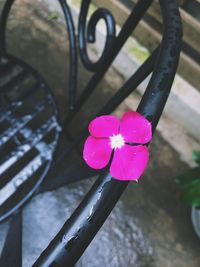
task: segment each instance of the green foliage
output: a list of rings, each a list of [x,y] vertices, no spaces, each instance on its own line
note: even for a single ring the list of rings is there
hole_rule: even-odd
[[[185,202],[193,206],[199,207],[200,205],[200,178],[199,180],[195,180],[195,182],[194,182],[189,185],[188,185],[186,189],[182,195],[181,199]]]
[[[148,50],[143,48],[144,47],[139,46],[136,46],[132,47],[129,49],[129,53],[133,54],[133,56],[135,56],[138,60],[142,62],[144,61],[148,58],[150,54]]]
[[[200,151],[193,151],[193,158],[196,163],[200,166]]]
[[[200,167],[194,167],[196,168],[191,168],[191,169],[175,178],[175,181],[179,184],[185,187],[189,186],[190,184],[195,183],[196,180],[200,180]]]
[[[54,21],[59,19],[60,17],[60,13],[58,12],[52,12],[48,15],[47,19],[50,21]]]
[[[199,166],[198,167],[192,168],[183,174],[182,174],[175,178],[175,181],[182,186],[183,190],[183,193],[181,197],[182,201],[183,201],[193,206],[199,207],[200,205],[200,151],[194,151],[193,154],[193,158]]]

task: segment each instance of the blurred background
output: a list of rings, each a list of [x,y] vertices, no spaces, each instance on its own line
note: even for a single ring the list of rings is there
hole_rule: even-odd
[[[151,155],[149,166],[138,184],[130,183],[127,189],[106,222],[76,266],[93,267],[107,266],[112,267],[200,267],[200,212],[197,203],[200,207],[200,185],[192,196],[187,194],[183,202],[183,191],[181,179],[176,178],[195,167],[195,179],[200,177],[200,172],[197,166],[200,159],[198,152],[192,153],[200,150],[200,17],[200,2],[196,0],[178,0],[183,26],[183,45],[179,65],[170,96],[151,145],[150,150]],[[68,37],[62,12],[57,0],[17,0],[9,18],[7,34],[8,51],[22,59],[40,72],[51,86],[57,99],[62,117],[66,114],[67,100],[67,86],[69,63]],[[154,1],[147,13],[128,40],[108,71],[98,88],[90,98],[90,109],[84,106],[71,126],[71,132],[74,136],[83,128],[105,101],[115,93],[151,53],[160,42],[162,37],[162,17],[158,1]],[[34,262],[73,211],[89,189],[95,178],[69,185],[52,192],[37,195],[24,209],[23,234],[23,267],[29,267]],[[113,14],[117,24],[117,33],[138,0],[93,0],[89,12],[89,16],[99,7],[107,7]],[[148,82],[149,76],[119,107],[114,113],[120,116],[125,110],[136,109]],[[90,57],[94,60],[99,57],[103,48],[106,32],[104,22],[100,22],[97,27],[95,44],[88,45]],[[78,95],[91,76],[79,61]],[[77,24],[78,15],[80,7],[80,0],[69,0],[75,24]],[[0,224],[0,249],[2,249],[8,225],[7,222]],[[0,9],[4,6],[5,0],[0,0]],[[193,214],[191,219],[191,207],[193,207]]]

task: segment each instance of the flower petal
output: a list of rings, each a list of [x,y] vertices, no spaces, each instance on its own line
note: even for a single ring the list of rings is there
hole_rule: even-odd
[[[119,131],[124,137],[126,142],[142,144],[145,144],[149,142],[152,138],[152,129],[151,124],[147,119],[137,112],[131,111],[125,113],[124,114],[121,120],[120,127],[120,131]]]
[[[110,167],[110,172],[112,176],[118,180],[138,180],[147,166],[149,156],[148,149],[146,146],[140,146],[142,145],[134,146],[126,145],[121,148],[122,149],[117,149],[115,150],[113,160]]]
[[[101,169],[105,167],[108,163],[109,162],[112,151],[112,149],[109,143],[109,140],[107,139],[98,139],[91,136],[89,136],[86,141],[84,145],[83,156],[84,159],[89,166],[94,169]]]
[[[110,115],[104,115],[106,116],[101,116],[96,118],[90,122],[89,127],[88,126],[90,134],[94,137],[108,138],[114,134],[117,134],[119,130],[119,127],[120,123],[117,117]]]

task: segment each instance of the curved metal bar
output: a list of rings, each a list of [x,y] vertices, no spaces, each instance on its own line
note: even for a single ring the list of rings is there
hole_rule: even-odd
[[[88,129],[86,127],[81,133],[75,140],[73,138],[69,148],[68,146],[58,158],[53,166],[53,171],[50,177],[54,178],[53,180],[49,179],[43,185],[40,191],[41,192],[54,188],[54,189],[59,187],[70,182],[75,182],[81,179],[91,176],[97,175],[97,170],[90,169],[90,171],[86,169],[87,170],[82,169],[80,174],[78,174],[79,170],[79,166],[76,166],[76,170],[68,174],[69,170],[68,169],[64,171],[65,172],[67,171],[66,176],[61,169],[62,175],[59,177],[57,177],[61,167],[60,168],[60,163],[69,155],[71,150],[75,148],[76,145],[80,143],[80,141],[87,137],[88,133]],[[116,93],[101,109],[96,115],[97,116],[106,115],[104,114],[109,114],[114,111],[119,104],[131,93],[136,89],[141,82],[151,73],[154,67],[157,56],[159,51],[159,46],[151,55],[139,68],[131,77]],[[57,178],[55,180],[55,175]],[[85,163],[85,167],[87,167]]]
[[[176,4],[175,0],[159,0],[161,8],[163,18],[164,28],[164,32],[160,50],[155,67],[155,68],[149,83],[140,103],[138,109],[138,111],[146,117],[152,122],[153,129],[155,129],[161,115],[170,92],[171,87],[175,76],[179,60],[182,42],[182,28],[180,16],[178,8]]]
[[[91,71],[96,71],[100,68],[104,61],[106,56],[108,53],[112,45],[113,41],[115,37],[115,21],[113,16],[110,12],[109,10],[102,8],[97,9],[92,15],[88,23],[88,27],[86,32],[87,15],[91,1],[91,0],[82,1],[82,2],[79,20],[78,34],[79,32],[79,39],[78,37],[79,42],[80,56],[83,63],[86,68]],[[91,61],[91,60],[88,55],[86,45],[87,41],[89,42],[90,43],[94,43],[96,39],[95,36],[96,28],[97,24],[102,18],[105,22],[107,31],[105,45],[102,54],[99,59],[95,62]],[[86,39],[86,33],[87,35],[87,40]]]
[[[141,83],[143,81],[151,74],[155,66],[156,61],[160,47],[157,47],[153,52],[148,58],[126,82],[115,94],[102,108],[98,114],[96,116],[106,115],[111,113],[129,96]]]
[[[75,109],[76,99],[77,79],[77,53],[76,40],[74,23],[72,17],[70,9],[66,1],[67,0],[58,0],[62,8],[66,22],[68,34],[69,34],[70,54],[69,67],[70,65],[69,72],[69,80],[68,84],[69,90],[69,98],[68,103],[69,103],[68,107],[70,113],[71,112]]]
[[[20,208],[24,206],[31,197],[36,193],[39,187],[49,172],[52,165],[55,160],[58,148],[57,144],[59,143],[60,137],[60,128],[59,130],[60,120],[59,115],[57,111],[57,104],[54,99],[53,95],[49,86],[37,72],[34,68],[31,67],[21,60],[18,59],[10,55],[9,56],[7,55],[12,61],[18,63],[16,64],[20,66],[23,68],[28,70],[35,78],[46,92],[47,94],[51,96],[51,100],[52,108],[54,111],[54,115],[58,124],[58,128],[55,134],[55,146],[53,150],[52,156],[43,172],[40,177],[32,188],[27,195],[25,195],[21,201],[16,204],[16,205],[3,215],[0,216],[0,222],[4,221],[6,219],[10,216]]]
[[[87,194],[85,198],[72,215],[66,222],[60,231],[52,241],[33,266],[47,267],[52,265],[63,267],[67,265],[69,267],[74,266],[80,257],[102,225],[112,210],[128,184],[128,182],[122,182],[112,179],[111,174],[105,174],[98,179]],[[180,53],[181,43],[181,24],[178,9],[175,0],[160,0],[160,3],[164,20],[164,33],[160,51],[155,69],[149,84],[141,102],[137,110],[151,120],[154,131],[157,124],[167,99],[175,74]]]
[[[121,195],[126,187],[128,183],[120,182],[116,182],[108,173],[98,178],[97,180],[87,195],[79,206],[50,244],[33,266],[34,267],[43,267],[54,266],[53,263],[57,266],[62,267],[66,266],[70,267],[74,266],[77,261],[100,228],[112,210]]]
[[[66,1],[64,0],[58,0],[62,9],[65,18],[67,30],[69,37],[69,47],[70,51],[69,66],[70,64],[69,73],[69,77],[68,88],[69,96],[68,105],[69,113],[73,111],[75,108],[76,99],[77,77],[77,54],[76,39],[74,23],[72,17],[70,9]],[[7,0],[5,4],[1,15],[0,22],[0,52],[1,54],[6,53],[6,27],[7,21],[11,8],[14,3],[15,0]]]
[[[87,100],[103,77],[106,72],[127,40],[136,27],[140,20],[144,15],[146,11],[149,7],[151,4],[153,0],[141,0],[136,4],[131,13],[124,24],[120,32],[117,37],[113,40],[112,47],[109,52],[109,55],[104,58],[104,61],[100,68],[94,74],[81,94],[77,102],[76,108],[73,113],[68,116],[65,122],[65,125],[69,124],[69,123]]]
[[[11,8],[15,0],[7,0],[3,8],[2,13],[0,19],[0,53],[2,54],[6,52],[6,43],[5,39],[6,35],[6,27],[7,21],[9,14]]]

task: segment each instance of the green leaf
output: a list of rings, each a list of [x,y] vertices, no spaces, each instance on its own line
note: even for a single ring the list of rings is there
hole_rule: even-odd
[[[200,151],[193,151],[192,156],[196,163],[198,163],[199,166],[200,164]]]
[[[58,12],[52,12],[48,15],[47,19],[50,21],[56,20],[60,17],[60,13]]]
[[[183,201],[191,205],[196,206],[200,206],[200,181],[197,182],[199,183],[194,184],[187,188],[181,198]]]
[[[196,180],[200,180],[200,167],[194,167],[196,168],[192,168],[183,174],[180,175],[175,178],[175,181],[179,184],[183,186],[186,186],[190,184],[195,182]]]

